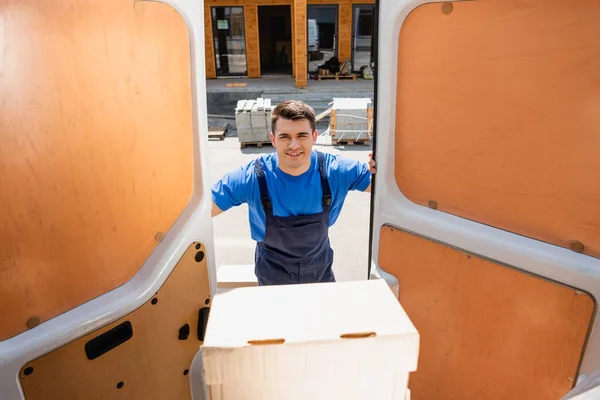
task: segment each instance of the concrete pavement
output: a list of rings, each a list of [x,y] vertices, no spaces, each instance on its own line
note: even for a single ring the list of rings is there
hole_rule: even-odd
[[[368,246],[370,203],[370,193],[350,192],[346,199],[344,207],[335,225],[330,228],[330,238],[332,247],[335,253],[334,260],[334,272],[338,281],[358,280],[366,279],[368,271]],[[218,266],[227,265],[254,264],[255,243],[250,237],[247,205],[242,205],[231,209],[213,219],[214,226],[216,262]],[[222,141],[209,141],[210,173],[211,184],[215,182],[224,174],[258,157],[262,154],[275,151],[271,145],[260,148],[250,147],[241,150],[237,136],[230,135]],[[318,145],[314,147],[320,151],[338,154],[353,159],[366,162],[372,146],[326,146]]]
[[[360,97],[373,99],[374,93],[374,81],[361,79],[355,81],[345,80],[338,81],[332,80],[325,80],[321,81],[309,80],[307,88],[299,89],[295,87],[295,80],[290,77],[264,77],[260,79],[210,79],[206,81],[207,89],[207,104],[208,114],[234,115],[234,111],[238,100],[245,99],[254,99],[258,97],[270,98],[274,105],[284,100],[293,98],[310,104],[315,110],[317,114],[328,108],[330,103],[334,97],[343,98],[351,98]],[[248,86],[241,88],[236,87],[226,88],[228,83],[244,83]]]

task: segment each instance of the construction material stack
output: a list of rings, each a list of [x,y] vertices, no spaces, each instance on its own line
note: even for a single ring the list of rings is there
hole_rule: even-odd
[[[329,132],[332,137],[332,144],[360,144],[369,145],[372,131],[372,111],[370,98],[334,98],[332,103]]]
[[[386,282],[382,280],[238,288],[214,296],[202,351],[205,384],[211,400],[297,400],[304,399],[318,400],[333,399],[356,400],[372,399],[383,400],[404,400],[409,398],[407,387],[410,373],[416,371],[419,349],[419,334]]]
[[[258,99],[239,100],[235,110],[237,132],[239,141],[242,148],[248,145],[256,145],[260,147],[264,144],[270,143],[271,121],[272,108],[270,99],[256,98]]]

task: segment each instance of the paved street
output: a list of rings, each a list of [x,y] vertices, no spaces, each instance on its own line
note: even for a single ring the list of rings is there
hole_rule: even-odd
[[[344,208],[336,223],[330,230],[330,238],[335,255],[334,270],[337,281],[367,279],[370,193],[350,192],[347,197]],[[253,264],[255,243],[250,238],[250,231],[247,212],[247,205],[231,209],[214,218],[215,248],[217,265]],[[241,150],[237,136],[228,136],[222,141],[209,141],[210,170],[211,184],[218,180],[223,174],[264,154],[274,151],[273,146],[265,146],[261,148],[249,147]],[[372,146],[329,146],[317,145],[317,149],[366,162]]]

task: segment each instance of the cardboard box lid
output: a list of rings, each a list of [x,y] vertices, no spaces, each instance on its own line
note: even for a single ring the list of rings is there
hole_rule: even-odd
[[[377,374],[415,371],[417,366],[419,334],[391,290],[383,280],[240,288],[215,296],[208,321],[203,349],[206,384],[224,383],[228,381],[247,380],[266,378],[314,377],[318,379],[329,374],[350,374],[373,372],[373,368],[377,368]]]

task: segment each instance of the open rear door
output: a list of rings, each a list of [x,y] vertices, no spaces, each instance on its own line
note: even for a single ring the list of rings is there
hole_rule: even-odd
[[[443,3],[397,0],[380,0],[377,71],[376,158],[378,164],[373,205],[372,258],[380,274],[399,285],[399,300],[422,335],[419,366],[409,383],[413,400],[477,399],[559,399],[600,364],[600,332],[593,329],[600,289],[600,8],[598,0],[489,0]]]
[[[202,343],[208,312],[216,285],[208,162],[204,65],[203,2],[188,0],[161,2],[118,0],[1,0],[0,5],[0,398],[5,399],[191,399],[192,362]]]

